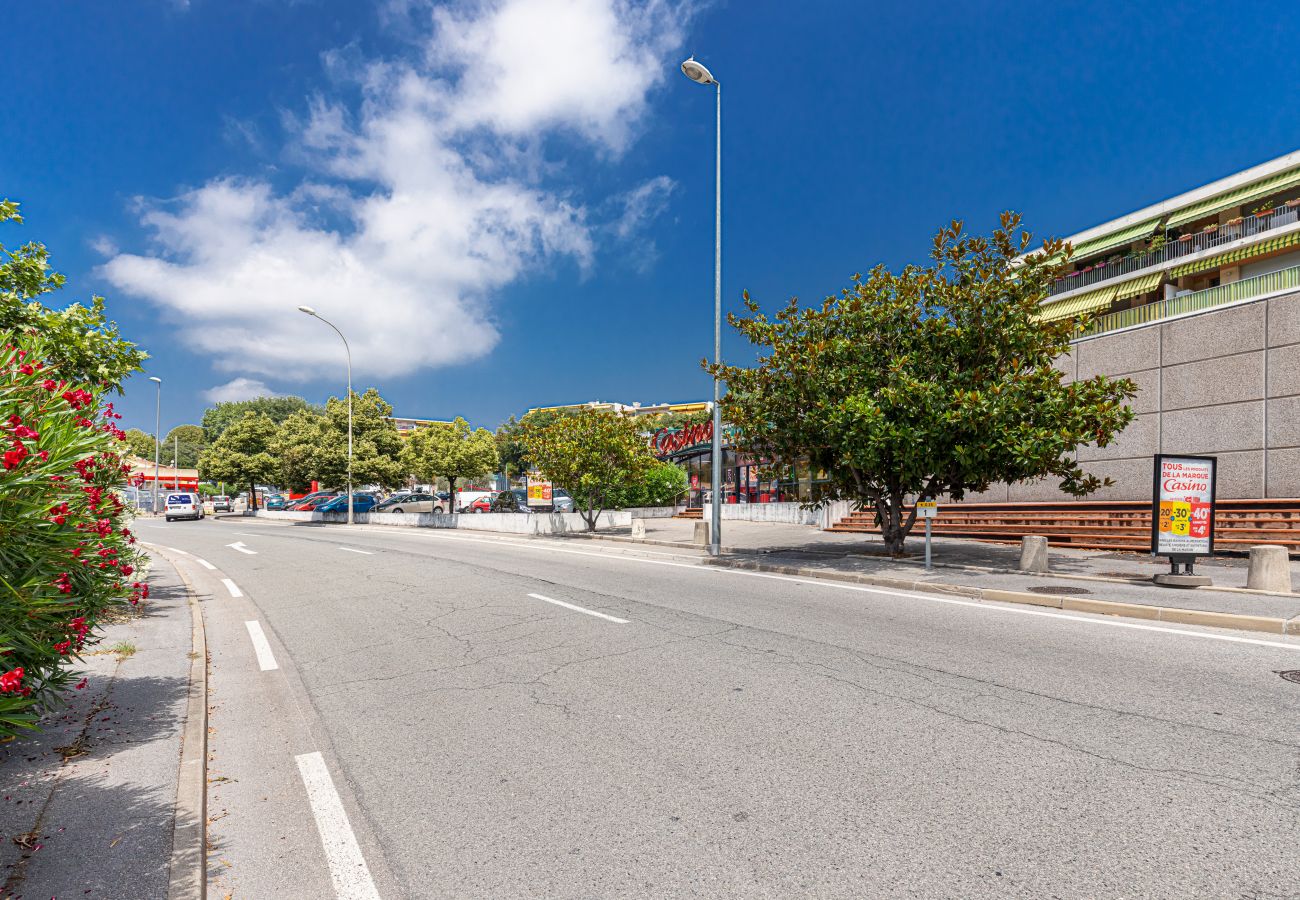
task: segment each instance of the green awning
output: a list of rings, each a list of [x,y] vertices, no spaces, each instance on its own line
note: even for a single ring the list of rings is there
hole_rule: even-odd
[[[1126,245],[1151,234],[1160,220],[1156,218],[1111,234],[1093,238],[1075,245],[1073,259],[1077,260],[1109,250],[1117,247]]]
[[[1173,228],[1186,223],[1238,205],[1247,204],[1252,201],[1300,184],[1300,167],[1270,177],[1199,202],[1172,214],[1166,224],[1166,228]]]
[[[1038,314],[1038,318],[1044,321],[1054,321],[1075,316],[1109,307],[1118,289],[1114,286],[1104,288],[1043,305]]]
[[[1160,283],[1164,276],[1164,272],[1155,272],[1137,278],[1121,284],[1116,287],[1115,300],[1122,300],[1143,294],[1155,289]]]
[[[1292,233],[1253,245],[1236,249],[1228,252],[1176,267],[1170,271],[1170,277],[1176,278],[1274,252],[1300,243],[1300,231]]]

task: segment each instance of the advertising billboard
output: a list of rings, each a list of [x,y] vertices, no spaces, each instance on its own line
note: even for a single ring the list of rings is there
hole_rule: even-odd
[[[553,505],[553,489],[552,482],[529,477],[527,484],[527,506],[532,507],[544,506],[548,507]]]
[[[1216,461],[1214,457],[1187,456],[1156,454],[1154,461],[1152,508],[1152,555],[1176,557],[1206,556],[1213,554]]]

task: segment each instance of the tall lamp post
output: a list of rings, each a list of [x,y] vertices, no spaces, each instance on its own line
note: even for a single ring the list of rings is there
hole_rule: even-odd
[[[721,149],[721,86],[708,69],[692,57],[681,64],[681,70],[689,79],[699,84],[715,86],[716,102],[716,163],[715,186],[715,278],[714,317],[714,366],[721,364],[721,267],[722,261],[721,238],[721,182],[722,172]],[[715,373],[713,380],[713,404],[711,458],[711,495],[710,556],[720,556],[721,544],[720,534],[721,518],[722,432],[720,402],[720,379]]]
[[[330,322],[317,314],[313,307],[307,306],[298,306],[300,311],[321,321],[334,330],[339,336],[344,344],[347,363],[347,399],[348,421],[347,476],[347,498],[345,502],[347,510],[347,524],[352,525],[354,521],[354,514],[353,510],[354,502],[352,483],[353,442],[352,378],[351,371],[350,348],[346,339],[340,330]]]
[[[157,388],[155,435],[155,475],[153,483],[152,496],[153,513],[157,516],[158,510],[160,439],[160,424],[161,378],[152,376],[148,379],[155,383]]]

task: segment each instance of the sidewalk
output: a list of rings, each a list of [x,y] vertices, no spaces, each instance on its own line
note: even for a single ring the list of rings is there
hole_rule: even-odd
[[[21,737],[0,749],[0,860],[4,879],[0,897],[65,898],[164,898],[168,896],[180,755],[191,663],[192,629],[187,590],[170,564],[156,557],[149,578],[151,597],[134,613],[104,629],[103,640],[84,658],[82,668],[90,682],[85,690],[71,692],[68,706],[44,718],[41,733]]]
[[[717,564],[844,580],[904,582],[918,586],[943,585],[965,588],[973,595],[981,591],[1022,592],[1078,601],[1090,600],[1295,621],[1291,630],[1300,634],[1300,594],[1282,595],[1246,592],[1247,560],[1243,558],[1217,558],[1198,561],[1197,571],[1214,579],[1214,587],[1182,591],[1153,585],[1150,576],[1168,570],[1167,560],[1129,553],[1051,548],[1051,572],[1047,576],[1018,573],[1019,546],[938,537],[933,540],[934,571],[924,572],[924,535],[919,530],[907,539],[908,559],[890,559],[878,535],[828,532],[809,526],[739,521],[723,521],[723,556]],[[700,551],[691,543],[695,522],[678,519],[644,519],[647,544]],[[602,538],[632,541],[626,529],[602,534]],[[1300,587],[1300,561],[1291,562],[1294,583]]]

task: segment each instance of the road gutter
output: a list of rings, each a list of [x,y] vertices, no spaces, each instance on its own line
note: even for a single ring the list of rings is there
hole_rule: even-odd
[[[815,569],[796,566],[762,563],[752,560],[722,557],[701,559],[701,564],[816,579],[837,581],[910,591],[953,594],[985,602],[1026,604],[1066,611],[1107,615],[1189,625],[1195,625],[1274,634],[1300,634],[1300,616],[1291,619],[1197,610],[1093,599],[1074,598],[1028,592],[981,588],[965,585]]]
[[[205,629],[196,591],[184,571],[169,559],[186,588],[192,619],[192,650],[185,722],[183,726],[169,874],[168,900],[203,900],[206,896],[206,816],[208,707],[207,700],[207,654]]]

